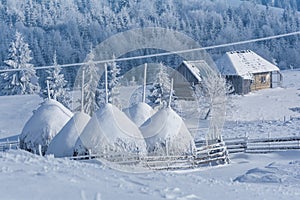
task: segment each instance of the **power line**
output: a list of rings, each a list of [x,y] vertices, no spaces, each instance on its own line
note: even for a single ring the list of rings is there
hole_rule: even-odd
[[[265,37],[260,38],[241,41],[217,45],[210,46],[206,47],[202,47],[190,49],[175,51],[160,53],[138,56],[128,57],[124,58],[110,59],[95,61],[92,63],[97,64],[103,64],[113,62],[118,62],[134,60],[141,59],[156,57],[166,56],[171,55],[189,53],[197,51],[200,51],[213,49],[220,48],[237,45],[245,44],[263,41],[281,38],[300,34],[300,31],[295,31],[297,32],[294,32]],[[58,66],[63,68],[66,67],[74,67],[88,64],[88,62],[81,62],[83,63],[64,64]],[[45,66],[35,67],[36,70],[48,69],[58,67],[53,65],[48,65],[50,66]],[[0,70],[0,74],[2,72],[10,72],[26,70],[27,69],[2,69],[4,70]]]

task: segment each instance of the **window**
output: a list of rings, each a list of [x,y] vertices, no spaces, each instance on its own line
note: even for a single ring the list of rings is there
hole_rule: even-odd
[[[261,76],[261,83],[266,83],[266,76]]]

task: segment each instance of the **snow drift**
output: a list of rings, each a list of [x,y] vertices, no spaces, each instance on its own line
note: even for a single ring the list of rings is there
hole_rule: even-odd
[[[148,119],[154,114],[154,110],[147,104],[143,102],[138,103],[124,110],[124,112],[128,117],[129,118],[139,127]]]
[[[48,148],[46,154],[52,154],[56,157],[62,157],[73,156],[75,143],[78,139],[84,128],[87,124],[90,119],[89,115],[82,112],[81,112],[74,114],[74,115],[61,130],[53,139],[50,143]]]
[[[145,139],[147,146],[148,153],[156,155],[181,155],[190,154],[195,149],[195,145],[194,140],[183,121],[179,115],[175,111],[170,108],[166,108],[160,110],[145,122],[140,128],[141,131]]]
[[[106,104],[102,109],[97,111],[84,129],[80,137],[77,141],[75,147],[75,154],[81,155],[86,154],[90,149],[92,154],[107,154],[142,153],[142,154],[147,152],[146,148],[146,144],[140,131],[136,125],[122,112],[118,108],[111,104]]]
[[[73,113],[66,108],[60,103],[54,100],[48,100],[44,102],[37,110],[33,111],[33,115],[27,122],[24,127],[20,136],[20,148],[27,150],[34,153],[38,153],[40,144],[42,148],[41,150],[42,154],[45,154],[49,144],[55,135],[60,131],[73,115]]]

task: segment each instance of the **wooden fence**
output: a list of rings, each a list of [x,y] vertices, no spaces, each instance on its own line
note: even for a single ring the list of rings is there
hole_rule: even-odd
[[[148,156],[135,154],[129,155],[110,155],[100,155],[92,154],[81,156],[70,157],[70,159],[77,160],[98,158],[104,161],[121,166],[137,166],[152,170],[168,170],[194,168],[204,166],[222,165],[228,163],[228,153],[267,153],[277,151],[291,150],[300,149],[300,137],[293,137],[270,138],[254,139],[249,139],[248,137],[234,138],[226,138],[224,141],[209,145],[206,145],[206,141],[196,141],[196,149],[193,155],[169,156]],[[5,142],[0,142],[0,151],[5,151],[11,149],[19,149],[19,141],[7,141]]]
[[[4,142],[0,142],[0,152],[2,151],[6,151],[12,149],[18,149],[19,147],[19,140],[11,141],[8,140]]]
[[[238,153],[242,152],[247,153],[266,153],[278,151],[293,150],[299,150],[300,148],[300,136],[294,136],[292,137],[271,138],[251,139],[247,138],[249,137],[231,138],[225,138],[224,141],[226,146],[229,153]],[[205,143],[205,141],[196,141],[196,146],[199,147],[203,146]]]
[[[224,145],[229,153],[237,153],[241,152],[248,153],[265,153],[277,151],[289,150],[293,150],[300,149],[300,136],[295,136],[291,137],[284,137],[253,139],[249,139],[248,137],[226,138],[224,140]],[[19,149],[19,140],[14,141],[6,141],[0,142],[0,151],[5,151],[11,149]],[[196,154],[206,154],[205,149],[213,147],[211,146],[206,146],[206,142],[203,140],[194,141],[197,147]],[[221,143],[216,143],[214,148],[220,147],[222,149]],[[80,159],[80,156],[75,158]],[[82,156],[85,158],[88,156]],[[89,155],[92,156],[94,155]]]
[[[203,166],[209,166],[220,165],[228,163],[228,153],[224,142],[220,142],[212,145],[197,148],[193,155],[158,156],[140,155],[136,154],[126,155],[115,154],[117,155],[109,154],[108,155],[102,154],[92,154],[81,156],[70,157],[70,159],[78,160],[83,159],[87,159],[96,158],[100,159],[104,162],[109,162],[117,167],[128,166],[135,166],[151,170],[171,170],[182,169],[195,168]]]

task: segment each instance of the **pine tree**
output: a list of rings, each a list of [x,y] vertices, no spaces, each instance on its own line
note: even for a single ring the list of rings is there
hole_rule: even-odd
[[[167,107],[168,101],[169,100],[170,88],[171,88],[169,75],[167,73],[166,68],[161,62],[158,73],[154,82],[151,88],[150,89],[150,95],[147,97],[150,102],[149,104],[155,109],[158,109],[162,108]]]
[[[107,65],[107,72],[108,86],[107,84],[108,92],[108,102],[113,104],[117,106],[120,106],[119,98],[118,98],[120,93],[119,90],[120,71],[120,67],[117,63],[113,61]],[[102,106],[105,102],[105,84],[104,77],[102,77],[102,79],[99,85],[99,89],[97,93],[97,103],[99,107],[103,107]],[[113,59],[115,59],[115,56],[113,56]]]
[[[118,97],[120,93],[119,90],[120,71],[120,66],[114,61],[108,65],[108,88],[109,102],[114,104],[117,105],[118,105]],[[113,54],[113,59],[115,59],[115,57]]]
[[[98,85],[99,77],[96,66],[94,62],[94,58],[95,56],[93,50],[91,50],[87,57],[87,62],[86,67],[85,65],[83,69],[84,73],[84,84],[83,88],[84,90],[84,94],[83,111],[91,116],[92,116],[96,109],[98,109],[98,106],[96,102],[96,94]]]
[[[61,73],[61,68],[57,63],[57,58],[56,53],[55,51],[53,58],[53,64],[54,68],[46,71],[48,75],[46,81],[47,82],[48,80],[50,94],[50,98],[56,100],[61,103],[65,106],[69,108],[70,108],[71,100],[70,94],[69,93],[66,88],[67,82],[64,77],[64,75],[65,74]],[[47,88],[43,90],[42,97],[47,98],[48,96]]]
[[[29,63],[32,59],[31,55],[31,50],[29,49],[29,45],[25,42],[20,32],[16,32],[15,39],[10,45],[9,52],[9,59],[5,61],[8,70],[17,70],[13,71],[6,72],[1,74],[1,93],[4,95],[28,94],[38,93],[40,88],[38,82],[38,77],[36,76],[36,72],[33,65]]]

